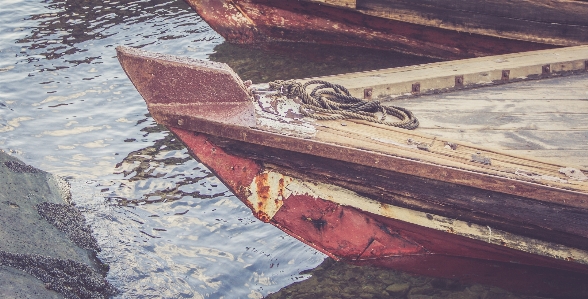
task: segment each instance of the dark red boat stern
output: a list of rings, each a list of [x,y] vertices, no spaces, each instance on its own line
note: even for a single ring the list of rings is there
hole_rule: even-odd
[[[306,195],[290,196],[272,219],[271,223],[298,239],[335,259],[355,264],[376,266],[400,270],[415,274],[458,280],[464,283],[479,283],[492,285],[513,291],[540,296],[551,296],[565,298],[585,298],[588,294],[588,276],[586,267],[526,253],[470,239],[450,233],[438,231],[360,211],[352,207],[342,206],[329,201]]]

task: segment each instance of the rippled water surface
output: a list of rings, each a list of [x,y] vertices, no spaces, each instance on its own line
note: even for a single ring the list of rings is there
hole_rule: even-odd
[[[71,182],[74,202],[85,210],[103,248],[100,258],[110,265],[109,279],[121,290],[123,297],[210,298],[259,297],[301,278],[298,273],[321,262],[324,257],[270,226],[262,224],[203,166],[189,157],[185,148],[147,115],[146,106],[119,66],[114,51],[115,45],[128,45],[168,53],[206,59],[223,40],[181,1],[77,1],[3,1],[0,11],[0,147],[36,167],[66,177]]]
[[[74,203],[84,210],[104,250],[99,257],[110,266],[109,280],[122,291],[121,297],[208,298],[258,298],[308,276],[298,274],[321,263],[325,257],[271,226],[260,222],[203,166],[189,156],[186,149],[165,129],[156,125],[149,116],[144,103],[117,63],[114,47],[126,45],[166,53],[227,62],[245,78],[260,82],[282,77],[302,77],[404,64],[396,55],[369,51],[336,56],[338,49],[314,47],[285,46],[267,55],[260,55],[259,50],[246,49],[227,44],[182,1],[161,0],[155,1],[94,1],[64,0],[36,1],[10,0],[1,2],[0,15],[0,148],[36,167],[66,177],[71,184]],[[387,64],[381,65],[380,58],[386,58]],[[314,53],[301,58],[301,53]]]
[[[109,280],[121,290],[120,298],[259,298],[310,276],[301,272],[323,263],[326,257],[269,225],[262,223],[203,166],[189,156],[186,149],[164,128],[155,124],[148,114],[145,104],[119,66],[114,49],[117,45],[133,46],[153,51],[225,62],[244,78],[259,82],[277,79],[297,78],[429,62],[431,60],[375,51],[287,44],[268,52],[239,47],[226,43],[182,1],[162,0],[152,1],[2,0],[0,16],[0,148],[36,167],[65,177],[71,184],[74,203],[84,211],[103,249],[99,258],[110,265]],[[366,296],[364,279],[376,275],[387,279],[397,274],[366,274],[367,269],[351,268],[339,269],[335,276],[346,273],[339,287],[322,286],[336,291],[355,280],[363,285],[350,288]],[[360,273],[361,279],[355,279],[348,273]],[[312,283],[303,293],[318,288]],[[352,292],[346,292],[350,298],[357,296]],[[460,292],[471,288],[464,285]]]

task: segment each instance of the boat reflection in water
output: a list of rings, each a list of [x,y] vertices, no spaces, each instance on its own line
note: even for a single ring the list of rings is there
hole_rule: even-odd
[[[259,44],[258,46],[263,47],[263,55],[260,55],[260,49],[249,46],[234,44],[225,42],[215,46],[214,52],[208,56],[211,61],[226,63],[244,80],[251,80],[255,83],[260,83],[287,78],[303,78],[373,70],[378,69],[422,64],[436,62],[440,60],[394,52],[362,48],[296,43],[288,42]]]

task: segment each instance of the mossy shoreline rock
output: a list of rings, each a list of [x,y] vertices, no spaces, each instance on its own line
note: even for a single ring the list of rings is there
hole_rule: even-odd
[[[107,298],[115,294],[117,290],[105,278],[107,267],[96,258],[96,254],[100,249],[81,213],[70,202],[69,184],[58,177],[26,164],[0,150],[0,241],[0,298]]]

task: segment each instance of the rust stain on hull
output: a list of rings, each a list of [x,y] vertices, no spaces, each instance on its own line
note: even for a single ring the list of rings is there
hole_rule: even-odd
[[[493,259],[505,262],[513,262],[528,264],[540,264],[556,268],[561,267],[583,271],[588,271],[586,265],[560,261],[547,257],[526,253],[510,248],[459,235],[444,228],[435,229],[402,221],[390,217],[414,221],[405,209],[393,210],[378,203],[376,210],[361,198],[354,199],[355,195],[337,187],[330,191],[321,184],[295,182],[293,178],[267,169],[253,160],[239,157],[229,154],[209,141],[207,135],[194,133],[172,127],[173,132],[188,146],[193,154],[213,171],[262,221],[269,222],[292,234],[308,244],[338,259],[355,260],[379,258],[391,256],[421,254],[446,254],[467,257]],[[359,199],[365,212],[347,205],[354,205]],[[425,218],[431,221],[437,217],[428,214]],[[371,214],[377,210],[380,215]],[[334,197],[329,199],[320,196]]]
[[[516,251],[499,245],[491,245],[454,234],[430,229],[369,213],[350,207],[336,204],[327,200],[306,195],[296,195],[288,198],[270,222],[294,237],[338,260],[361,265],[372,265],[401,270],[411,273],[459,280],[464,282],[489,284],[507,289],[545,296],[547,294],[555,296],[579,298],[588,295],[584,282],[588,277],[585,267],[569,264],[562,266],[561,261]],[[545,285],[546,281],[553,282]]]
[[[378,222],[357,211],[353,211],[340,205],[307,195],[293,195],[284,201],[284,206],[273,216],[272,223],[321,251],[337,259],[351,260],[381,258],[392,256],[422,254],[428,253],[421,245],[396,233],[382,229]]]
[[[185,0],[214,30],[222,35],[226,39],[236,43],[251,44],[266,39],[260,34],[252,20],[247,17],[232,1],[204,0]]]
[[[252,207],[252,211],[256,217],[264,222],[269,222],[277,211],[282,207],[285,196],[288,192],[285,188],[290,179],[274,172],[264,171],[255,177],[248,189],[250,194],[246,199],[242,199],[248,206]]]

